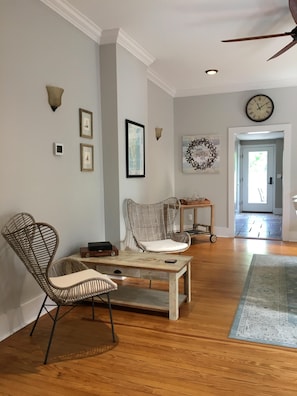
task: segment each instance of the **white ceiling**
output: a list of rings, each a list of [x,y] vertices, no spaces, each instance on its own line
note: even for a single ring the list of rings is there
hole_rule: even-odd
[[[267,59],[292,40],[290,36],[238,43],[222,43],[221,39],[226,39],[291,31],[296,25],[290,13],[287,0],[121,0],[54,0],[74,7],[102,30],[121,28],[126,34],[132,38],[155,59],[149,69],[171,88],[174,96],[186,96],[281,87],[297,86],[297,45],[276,59],[267,61]],[[205,69],[216,68],[220,72],[214,76],[205,75]]]

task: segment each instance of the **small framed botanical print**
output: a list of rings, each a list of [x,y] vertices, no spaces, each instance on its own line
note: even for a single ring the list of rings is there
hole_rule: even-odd
[[[93,171],[94,169],[94,159],[93,154],[94,148],[93,150],[93,145],[84,144],[80,144],[80,151],[81,167],[81,171]]]
[[[93,113],[87,110],[80,108],[79,111],[80,131],[80,136],[86,138],[92,139],[93,137]]]

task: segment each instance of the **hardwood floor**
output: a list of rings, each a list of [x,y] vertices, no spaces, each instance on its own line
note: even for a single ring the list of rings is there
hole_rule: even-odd
[[[47,366],[42,364],[49,333],[50,318],[43,316],[32,338],[29,335],[30,325],[0,343],[0,395],[10,396],[45,395],[124,395],[130,396],[139,395],[192,396],[225,395],[256,396],[260,395],[279,396],[296,395],[297,383],[297,350],[228,339],[228,335],[242,290],[253,253],[289,255],[297,255],[297,244],[263,240],[218,238],[216,243],[209,243],[208,237],[200,236],[185,254],[194,256],[192,266],[192,302],[181,307],[179,321],[169,321],[165,315],[113,309],[117,344],[112,343],[107,309],[99,305],[95,322],[91,320],[91,310],[89,306],[80,306],[67,315],[58,323]],[[164,284],[153,282],[153,287],[164,288]]]

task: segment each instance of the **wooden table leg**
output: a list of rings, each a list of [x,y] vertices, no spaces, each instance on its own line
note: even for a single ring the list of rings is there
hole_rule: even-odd
[[[187,297],[187,302],[191,302],[191,264],[190,261],[187,265],[187,270],[184,274],[183,276],[184,278],[184,292]]]
[[[172,320],[177,320],[179,317],[179,308],[178,287],[178,280],[179,278],[176,273],[170,273],[169,276],[169,319]]]

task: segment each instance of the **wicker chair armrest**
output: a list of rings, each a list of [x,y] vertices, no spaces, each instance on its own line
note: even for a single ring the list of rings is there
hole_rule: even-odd
[[[170,234],[170,238],[177,242],[181,242],[186,243],[189,245],[190,245],[191,238],[189,234],[190,233],[185,232],[181,232],[179,233],[172,233]]]
[[[89,268],[85,265],[85,264],[80,261],[79,260],[67,257],[64,257],[50,264],[48,268],[48,276],[59,276],[66,275],[71,273],[78,272],[84,270]]]

